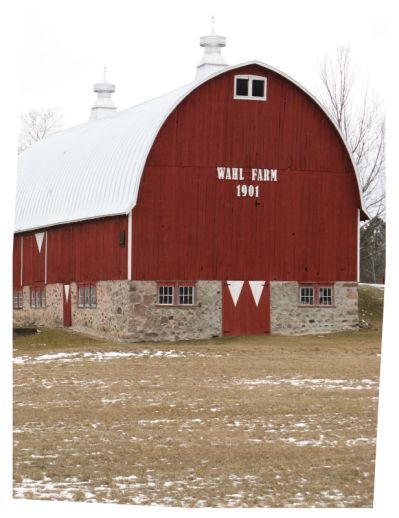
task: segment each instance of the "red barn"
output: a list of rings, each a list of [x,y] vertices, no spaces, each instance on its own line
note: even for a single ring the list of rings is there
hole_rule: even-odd
[[[29,148],[21,155],[18,174],[14,255],[14,316],[16,325],[32,324],[67,327],[130,341],[206,338],[210,336],[271,333],[294,334],[329,332],[358,326],[357,292],[359,249],[359,220],[367,218],[356,168],[341,133],[317,100],[292,79],[275,69],[257,61],[228,67],[219,53],[226,39],[213,33],[200,39],[206,51],[193,83],[134,107],[117,113],[110,98],[115,87],[105,80],[94,87],[98,95],[89,122],[64,130]]]

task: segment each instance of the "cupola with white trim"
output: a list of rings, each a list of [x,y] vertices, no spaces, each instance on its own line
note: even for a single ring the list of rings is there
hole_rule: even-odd
[[[200,46],[204,48],[204,54],[197,68],[195,79],[196,81],[200,81],[210,75],[221,70],[221,69],[229,65],[221,54],[221,48],[226,46],[226,37],[216,34],[214,27],[214,17],[212,17],[212,30],[210,34],[200,37]]]
[[[106,79],[106,67],[104,67],[104,74],[102,82],[98,83],[94,85],[93,89],[97,94],[97,98],[92,108],[91,109],[90,120],[105,118],[109,116],[114,114],[117,108],[115,106],[111,97],[111,94],[115,92],[115,85],[110,83]]]

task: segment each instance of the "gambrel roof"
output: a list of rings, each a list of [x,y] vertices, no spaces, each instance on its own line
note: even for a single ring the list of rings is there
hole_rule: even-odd
[[[141,178],[149,152],[160,129],[171,112],[181,103],[183,99],[203,83],[236,68],[253,64],[261,66],[286,78],[297,86],[313,99],[333,122],[330,116],[313,96],[291,78],[274,68],[256,61],[226,67],[201,81],[194,82],[149,101],[119,112],[107,118],[91,121],[57,133],[30,147],[20,155],[18,168],[15,225],[15,232],[24,231],[101,217],[128,214],[136,204]],[[366,216],[358,173],[352,159],[357,180],[362,213]],[[341,139],[346,142],[338,128]]]

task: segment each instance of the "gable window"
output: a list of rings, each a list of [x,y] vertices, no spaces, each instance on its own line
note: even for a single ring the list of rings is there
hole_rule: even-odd
[[[13,308],[16,309],[22,309],[23,307],[23,289],[21,288],[13,288]]]
[[[195,300],[195,283],[191,282],[158,282],[157,305],[171,305],[178,306],[193,305]]]
[[[299,287],[299,304],[305,306],[333,306],[333,286],[328,286],[316,284],[311,285],[303,285]]]
[[[267,77],[251,75],[239,75],[234,77],[234,99],[264,100],[266,100]]]
[[[31,307],[34,308],[45,308],[46,306],[46,295],[45,286],[32,286],[30,289],[30,293]]]
[[[83,308],[95,308],[97,304],[96,285],[92,283],[87,283],[83,284],[78,284],[78,307]]]

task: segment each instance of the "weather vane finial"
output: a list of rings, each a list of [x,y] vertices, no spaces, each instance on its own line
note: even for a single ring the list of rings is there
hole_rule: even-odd
[[[106,80],[106,76],[107,68],[105,65],[104,68],[103,74],[104,80]]]
[[[214,25],[215,27],[215,17],[213,14],[211,18],[212,26],[212,31],[213,33],[215,29]]]

